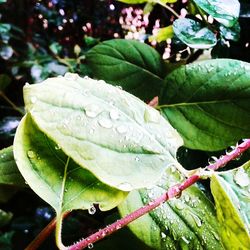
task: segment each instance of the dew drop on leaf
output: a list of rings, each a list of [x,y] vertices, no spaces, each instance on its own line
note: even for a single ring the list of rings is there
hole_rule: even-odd
[[[88,213],[91,215],[95,214],[96,210],[95,206],[91,206],[88,210]]]
[[[217,162],[218,158],[214,156],[211,156],[208,160],[208,162],[211,166],[211,164],[215,164]]]
[[[201,227],[202,226],[202,222],[198,216],[191,212],[190,213],[190,214],[198,227]]]
[[[100,118],[102,119],[98,120],[98,122],[101,127],[109,129],[112,128],[113,125],[112,124],[111,120],[106,118]]]
[[[190,241],[184,236],[182,236],[181,239],[187,244],[189,244]]]
[[[119,116],[119,112],[117,110],[113,109],[112,109],[109,114],[111,119],[114,120],[118,120],[120,115]]]
[[[126,126],[122,125],[121,125],[116,128],[116,129],[118,133],[122,134],[126,133],[128,129],[127,128]]]
[[[64,77],[66,80],[75,81],[79,78],[79,75],[75,73],[72,73],[68,72],[66,73],[65,73]]]
[[[226,154],[228,155],[232,154],[232,153],[235,149],[235,147],[233,146],[229,146],[226,150]]]
[[[141,161],[140,160],[140,159],[137,155],[135,158],[136,163],[137,162]]]
[[[30,149],[27,153],[28,157],[31,159],[35,158],[36,156],[35,152],[31,150]]]
[[[95,118],[101,111],[101,110],[98,106],[94,104],[91,104],[85,107],[85,113],[87,117],[91,118]]]
[[[160,118],[160,115],[158,111],[153,109],[153,108],[151,109],[146,109],[144,113],[144,118],[145,122],[158,123]]]
[[[161,238],[164,239],[166,238],[166,234],[163,232],[161,232]]]
[[[245,187],[249,185],[250,183],[247,173],[243,170],[245,169],[239,168],[241,169],[238,169],[234,176],[234,180],[236,183],[237,184],[242,187]]]
[[[89,249],[92,249],[94,247],[92,243],[89,243],[88,246]]]

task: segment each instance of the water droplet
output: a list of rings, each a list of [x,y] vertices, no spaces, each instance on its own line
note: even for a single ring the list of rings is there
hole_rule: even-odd
[[[106,118],[101,118],[98,122],[101,127],[109,129],[112,128],[113,125],[112,124],[111,120]]]
[[[191,212],[190,213],[190,214],[194,220],[197,226],[200,227],[202,226],[202,222],[198,216]]]
[[[118,188],[124,191],[131,191],[132,187],[133,186],[129,183],[125,182],[120,184],[119,183]]]
[[[37,97],[33,96],[31,98],[31,103],[34,104],[36,103],[37,99]]]
[[[94,104],[91,104],[85,107],[85,112],[86,116],[90,117],[91,118],[95,118],[99,113],[100,115],[101,110],[98,106]]]
[[[217,162],[218,158],[214,156],[211,156],[208,160],[208,162],[211,166],[211,164],[215,164]]]
[[[158,123],[160,119],[160,115],[158,111],[152,108],[147,108],[144,113],[144,118],[145,122]]]
[[[62,148],[58,145],[56,145],[55,148],[55,150],[60,150]]]
[[[89,249],[91,249],[95,246],[91,243],[89,243],[88,246]]]
[[[117,89],[122,90],[122,86],[117,86],[119,85],[115,86]]]
[[[95,206],[91,206],[88,210],[88,213],[91,215],[95,214],[96,210]]]
[[[185,206],[184,205],[182,202],[179,202],[175,204],[175,207],[180,210],[184,209]]]
[[[235,147],[234,146],[230,146],[226,149],[226,153],[227,155],[231,155],[232,153],[235,149]]]
[[[184,198],[185,202],[189,202],[190,201],[190,197],[187,195],[185,195]]]
[[[122,125],[121,125],[116,128],[116,129],[118,133],[123,134],[127,132],[128,128],[126,126]]]
[[[163,232],[161,232],[161,238],[165,239],[166,238],[166,234]]]
[[[27,152],[28,157],[32,159],[36,157],[36,155],[34,151],[30,150]]]
[[[92,127],[92,129],[90,129],[89,133],[92,134],[94,134],[94,130],[95,131]]]
[[[109,114],[111,119],[114,120],[118,120],[120,116],[119,112],[117,110],[113,109],[112,109]]]
[[[182,236],[181,239],[187,244],[191,243],[190,242],[185,236]]]
[[[84,76],[83,79],[88,80],[91,78],[88,76]]]
[[[140,160],[140,159],[137,155],[135,158],[136,163],[137,162],[141,161]]]
[[[248,186],[250,183],[247,173],[243,170],[245,169],[239,168],[235,174],[234,176],[234,180],[239,186],[244,187]]]
[[[27,230],[26,228],[24,231],[25,234],[28,234],[29,232],[28,228]]]
[[[67,80],[74,81],[78,80],[79,76],[78,74],[74,73],[66,72],[64,76],[65,79]]]

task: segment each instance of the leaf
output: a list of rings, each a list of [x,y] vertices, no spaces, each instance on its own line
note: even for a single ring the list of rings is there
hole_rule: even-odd
[[[59,145],[67,156],[71,158],[83,168],[88,170],[104,183],[122,190],[126,191],[151,185],[158,180],[166,167],[174,162],[177,148],[182,144],[182,139],[164,118],[160,116],[159,112],[145,104],[137,98],[114,86],[107,84],[103,81],[98,81],[87,78],[81,78],[75,74],[66,73],[65,77],[50,78],[40,84],[24,86],[24,96],[26,109],[31,115],[40,130]]]
[[[185,18],[182,18],[175,20],[173,24],[173,29],[176,36],[184,43],[190,47],[196,49],[207,49],[212,47],[216,45],[217,41],[216,36],[212,31],[205,27],[201,27],[203,26],[198,22],[191,19]]]
[[[241,167],[236,169],[224,172],[217,173],[213,173],[211,180],[211,189],[215,202],[218,220],[221,224],[221,229],[220,231],[221,237],[227,249],[248,249],[250,245],[250,238],[249,234],[250,230],[250,161]]]
[[[12,240],[15,232],[13,231],[9,231],[11,232],[7,232],[0,235],[0,249],[5,250],[11,250],[13,249]]]
[[[236,60],[226,59],[217,59],[215,60],[209,60],[184,66],[179,68],[168,75],[165,80],[165,85],[159,100],[160,105],[159,107],[162,113],[172,125],[180,134],[184,140],[184,145],[189,148],[211,151],[224,149],[228,146],[232,145],[241,138],[248,138],[250,135],[250,108],[249,104],[250,98],[250,64]]]
[[[24,180],[17,167],[16,163],[14,159],[13,152],[13,148],[11,145],[10,147],[0,150],[0,189],[2,189],[2,185],[14,186],[19,187],[26,187],[25,181]]]
[[[181,249],[224,249],[218,235],[218,223],[215,214],[214,206],[199,189],[196,184],[183,191],[181,197],[172,199],[169,201],[164,203],[154,210],[133,222],[129,226],[129,227],[135,235],[150,247],[161,250],[168,249],[178,250]],[[172,167],[167,169],[159,182],[158,180],[157,185],[150,188],[131,191],[126,200],[118,206],[121,215],[124,216],[139,208],[157,198],[161,195],[167,192],[168,188],[183,181],[184,176],[177,170],[175,164]]]
[[[150,3],[160,3],[164,4],[169,3],[174,3],[178,0],[117,0],[117,1],[129,4],[139,4],[147,2]]]
[[[6,0],[0,0],[0,5],[2,3],[6,3],[8,1]]]
[[[87,63],[96,78],[105,80],[109,83],[122,86],[123,89],[135,95],[145,101],[149,101],[158,95],[163,83],[163,78],[165,74],[165,67],[164,62],[156,50],[147,45],[137,41],[129,40],[116,39],[104,42],[96,46],[87,53],[86,58]]]
[[[219,0],[194,0],[195,3],[202,9],[217,20],[220,23],[227,27],[232,27],[238,19],[240,10],[240,4],[238,0],[229,0],[225,1]]]
[[[9,212],[5,212],[4,210],[0,209],[0,228],[1,228],[9,223],[9,222],[12,218],[13,214]]]
[[[20,117],[12,116],[7,116],[0,120],[0,138],[2,137],[9,138],[14,136],[15,135],[15,131],[20,121]]]
[[[165,41],[170,38],[172,38],[174,33],[173,32],[173,27],[174,26],[170,25],[169,26],[162,28],[159,29],[156,35],[151,36],[150,35],[149,40],[151,43],[154,39],[155,40],[159,43],[163,41]]]
[[[146,3],[143,9],[143,14],[146,15],[152,12],[154,8],[155,4],[155,3],[148,2],[147,5]]]
[[[11,80],[9,76],[4,74],[0,74],[0,92],[2,91],[10,84]]]
[[[93,206],[93,203],[98,204],[102,210],[107,210],[117,206],[126,195],[126,193],[110,187],[102,183],[87,170],[82,168],[66,155],[63,152],[58,146],[43,133],[39,130],[29,114],[27,114],[22,120],[17,130],[14,142],[14,153],[18,168],[29,185],[37,194],[54,208],[58,214],[74,209],[88,209]]]
[[[228,28],[222,25],[219,28],[221,34],[225,39],[234,41],[238,41],[240,37],[240,26],[238,22],[231,28]]]

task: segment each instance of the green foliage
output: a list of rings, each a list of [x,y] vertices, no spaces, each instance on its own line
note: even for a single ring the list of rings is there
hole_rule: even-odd
[[[173,26],[171,25],[160,29],[159,30],[156,35],[149,37],[149,41],[151,41],[155,40],[159,43],[163,41],[167,41],[165,40],[172,38],[174,34],[173,31]]]
[[[194,0],[195,3],[202,9],[217,20],[219,22],[225,26],[228,27],[232,27],[238,19],[240,10],[240,4],[238,0],[229,0],[225,1],[217,0]]]
[[[173,29],[175,34],[182,42],[186,44],[190,47],[196,49],[207,49],[212,47],[216,45],[217,41],[216,36],[212,31],[205,27],[202,27],[200,23],[191,19],[186,18],[176,19],[173,25]]]
[[[159,100],[161,112],[179,132],[184,140],[184,145],[190,148],[213,151],[225,148],[241,138],[245,138],[249,137],[249,126],[250,122],[249,109],[249,102],[250,94],[249,90],[250,68],[250,64],[234,60],[221,59],[219,60],[205,61],[181,67],[168,75],[165,80],[165,84]]]
[[[10,84],[11,80],[9,76],[4,74],[0,74],[0,92],[2,91]]]
[[[163,84],[163,79],[165,75],[165,66],[163,61],[158,53],[154,49],[149,46],[136,41],[116,39],[104,42],[96,46],[87,53],[86,57],[86,61],[95,76],[100,79],[103,79],[108,82],[115,85],[120,85],[125,90],[135,95],[145,101],[149,101],[158,94]]]
[[[213,173],[211,180],[211,189],[213,196],[215,200],[216,211],[218,219],[221,223],[220,235],[227,250],[228,249],[232,248],[247,249],[250,244],[250,240],[249,233],[250,229],[249,225],[250,219],[249,195],[250,177],[250,162],[248,162],[244,165],[236,169],[220,173]]]
[[[0,228],[1,228],[7,224],[8,224],[11,219],[13,215],[12,213],[8,212],[6,212],[0,209]]]
[[[204,247],[206,249],[224,249],[219,238],[219,225],[216,218],[213,204],[207,199],[205,194],[195,185],[184,191],[179,199],[173,199],[168,202],[163,204],[148,214],[137,220],[129,225],[130,229],[144,242],[152,248],[161,250],[166,249],[200,249]],[[122,217],[150,202],[166,192],[170,187],[181,182],[185,179],[185,175],[177,170],[175,165],[167,169],[159,182],[155,185],[146,189],[142,189],[131,192],[126,200],[118,207]]]

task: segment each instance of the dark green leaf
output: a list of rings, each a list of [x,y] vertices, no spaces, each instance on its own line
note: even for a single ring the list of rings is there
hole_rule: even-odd
[[[0,33],[2,36],[2,33],[6,33],[10,31],[11,29],[11,25],[6,23],[0,23]]]
[[[1,228],[9,223],[9,222],[12,218],[13,214],[9,212],[6,212],[0,209],[0,228]]]
[[[7,232],[0,235],[0,249],[5,250],[13,250],[12,241],[12,239],[14,235],[14,231],[10,231],[12,232]]]
[[[59,146],[52,141],[43,133],[39,130],[28,113],[22,120],[17,131],[14,142],[14,151],[17,164],[20,171],[31,188],[42,198],[47,202],[60,214],[65,211],[76,209],[87,209],[93,206],[93,204],[99,204],[102,210],[108,210],[118,205],[123,200],[126,195],[126,193],[110,187],[102,183],[92,174],[87,170],[82,168],[71,159],[63,153]]]
[[[203,26],[198,22],[191,19],[185,18],[181,18],[176,20],[175,20],[173,24],[173,29],[175,34],[181,41],[187,45],[192,48],[199,49],[207,49],[212,47],[216,45],[217,41],[216,36],[212,31],[205,27],[201,27]]]
[[[250,235],[249,237],[250,229],[250,161],[241,167],[236,169],[224,172],[218,173],[214,173],[211,178],[211,190],[215,200],[217,215],[218,219],[221,223],[221,227],[220,232],[222,239],[227,249],[247,249],[250,245]]]
[[[240,10],[240,4],[238,0],[228,0],[224,1],[220,0],[194,0],[195,3],[202,9],[217,20],[219,22],[225,26],[228,27],[232,27],[238,19]]]
[[[56,55],[57,55],[62,51],[62,47],[59,43],[55,42],[53,43],[52,43],[49,47],[52,52]]]
[[[153,249],[166,250],[171,249],[176,250],[185,249],[183,250],[194,249],[224,249],[218,235],[219,226],[215,214],[214,206],[199,189],[196,185],[194,185],[183,192],[180,198],[175,198],[163,204],[149,213],[138,219],[129,225],[130,228],[136,235],[140,239]],[[178,171],[174,165],[165,172],[160,181],[158,181],[157,185],[150,188],[131,191],[126,200],[118,207],[121,214],[123,216],[132,212],[155,199],[166,192],[168,188],[184,180],[184,175]]]
[[[160,116],[159,112],[145,104],[139,99],[120,89],[102,81],[98,81],[87,78],[81,78],[75,74],[67,73],[64,77],[50,78],[40,84],[26,85],[24,89],[24,95],[26,110],[30,113],[40,130],[55,141],[61,147],[63,151],[83,168],[89,170],[101,181],[109,185],[125,191],[128,191],[154,184],[160,177],[166,167],[176,161],[175,157],[177,148],[182,145],[182,140],[178,134],[164,118]]]
[[[159,101],[162,113],[183,137],[185,145],[190,148],[212,151],[220,150],[234,144],[241,138],[248,138],[250,135],[250,73],[250,64],[235,60],[225,59],[217,59],[205,61],[184,66],[179,68],[168,75],[165,80],[165,86]]]
[[[164,62],[159,54],[154,49],[147,45],[137,41],[117,39],[104,42],[101,44],[96,46],[87,53],[86,58],[87,63],[93,72],[95,77],[99,79],[103,79],[109,83],[122,86],[124,90],[129,92],[146,101],[149,101],[158,95],[163,83],[163,78],[165,75],[165,71]]]

